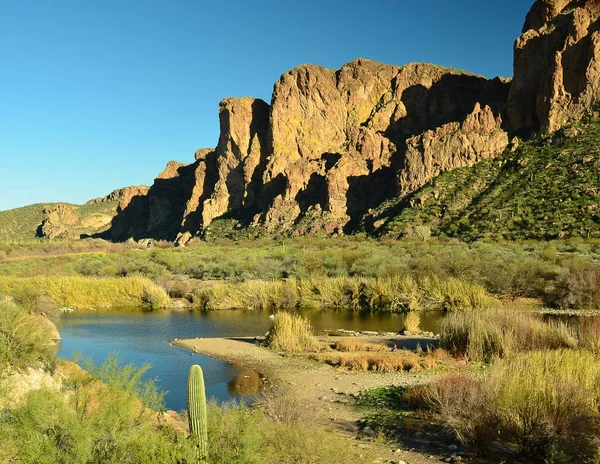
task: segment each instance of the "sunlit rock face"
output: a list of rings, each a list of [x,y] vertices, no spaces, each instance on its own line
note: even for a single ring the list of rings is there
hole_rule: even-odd
[[[600,2],[596,0],[581,1],[553,0],[540,0],[534,4],[526,19],[522,35],[515,41],[514,78],[510,91],[507,108],[512,129],[524,135],[537,132],[544,134],[554,132],[570,122],[579,120],[588,115],[598,115],[600,99]]]
[[[235,217],[243,227],[253,227],[263,233],[299,234],[353,232],[368,212],[389,198],[406,197],[443,172],[472,164],[502,154],[513,135],[547,134],[588,115],[595,115],[600,105],[599,25],[600,1],[539,0],[531,8],[521,35],[515,43],[514,79],[488,78],[420,62],[398,67],[360,58],[334,70],[306,63],[283,74],[275,84],[270,104],[250,97],[226,98],[219,106],[220,134],[216,148],[197,150],[193,164],[170,163],[151,188],[122,202],[111,231],[115,239],[151,237],[187,242],[192,236],[205,234],[217,218]]]

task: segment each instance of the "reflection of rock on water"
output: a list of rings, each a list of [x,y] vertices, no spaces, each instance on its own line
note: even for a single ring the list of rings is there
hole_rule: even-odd
[[[262,376],[250,369],[243,369],[238,376],[228,383],[228,392],[240,395],[256,396],[262,391]]]

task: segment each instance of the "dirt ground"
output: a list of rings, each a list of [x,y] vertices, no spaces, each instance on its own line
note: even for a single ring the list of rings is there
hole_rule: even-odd
[[[404,372],[389,373],[357,372],[345,371],[303,356],[282,355],[260,346],[260,339],[252,338],[197,338],[184,340],[173,340],[172,343],[197,353],[226,361],[239,366],[249,368],[265,376],[276,388],[283,389],[293,395],[300,403],[324,416],[334,429],[349,436],[355,436],[358,429],[357,421],[361,418],[360,412],[351,404],[353,396],[367,389],[389,386],[407,386],[424,383],[431,378],[431,374]],[[408,464],[423,464],[443,461],[453,453],[447,449],[448,444],[422,438],[411,438],[402,445],[382,446],[380,462],[404,462]],[[418,344],[425,348],[428,344],[435,346],[437,341],[431,338],[395,336],[397,337],[360,337],[365,341],[385,342],[390,346],[396,344],[398,348],[414,348]],[[377,446],[365,442],[362,446]]]

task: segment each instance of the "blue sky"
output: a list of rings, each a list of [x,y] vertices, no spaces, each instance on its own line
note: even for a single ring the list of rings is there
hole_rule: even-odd
[[[0,210],[41,202],[62,201],[81,203],[126,185],[150,184],[170,159],[192,163],[195,149],[215,146],[218,138],[218,103],[223,97],[252,95],[269,101],[274,82],[286,71],[301,63],[313,63],[336,69],[359,56],[398,65],[414,61],[431,62],[491,76],[512,76],[512,49],[533,0],[505,0],[499,3],[486,0],[377,0],[367,1],[341,0],[286,2],[267,0],[242,1],[164,0],[0,0]]]

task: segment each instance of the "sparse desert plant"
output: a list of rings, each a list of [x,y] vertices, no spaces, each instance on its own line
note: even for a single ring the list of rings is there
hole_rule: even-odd
[[[319,422],[321,418],[322,410],[316,403],[309,403],[307,399],[301,402],[296,398],[286,389],[279,389],[269,391],[263,395],[259,403],[265,417],[273,421],[292,426],[313,425]]]
[[[303,316],[285,312],[280,312],[275,315],[273,322],[264,343],[268,347],[272,349],[291,353],[319,351],[321,345],[314,335],[311,323]]]

